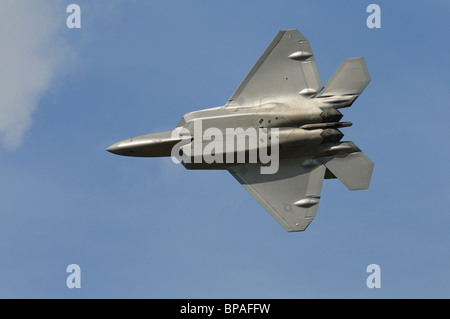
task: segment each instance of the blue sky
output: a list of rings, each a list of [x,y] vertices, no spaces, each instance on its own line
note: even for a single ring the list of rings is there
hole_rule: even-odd
[[[1,2],[0,7],[1,37],[6,49],[0,56],[0,82],[4,89],[0,103],[0,298],[450,298],[450,216],[448,100],[449,5],[448,1],[161,1],[79,1]],[[343,111],[345,120],[355,124],[344,129],[345,139],[354,141],[376,164],[368,191],[350,192],[337,180],[325,181],[317,217],[304,233],[288,233],[225,171],[188,171],[168,159],[121,158],[104,151],[110,144],[129,137],[173,129],[185,112],[223,105],[279,30],[296,28],[309,39],[324,84],[345,57],[364,56],[372,81],[352,107]],[[81,8],[81,29],[66,28],[66,6],[76,2]],[[381,29],[368,29],[366,7],[372,2],[381,6]],[[81,267],[81,289],[66,288],[67,265],[76,263]],[[377,263],[381,268],[381,289],[368,289],[366,266]]]

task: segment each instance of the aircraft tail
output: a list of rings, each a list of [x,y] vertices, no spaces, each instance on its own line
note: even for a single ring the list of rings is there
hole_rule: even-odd
[[[322,98],[332,103],[351,102],[349,103],[343,103],[347,106],[350,106],[365,89],[371,80],[363,57],[359,57],[357,58],[349,58],[344,60],[328,81],[320,92],[315,96],[318,98]]]
[[[345,59],[331,77],[319,93],[314,97],[323,101],[331,107],[336,109],[344,107],[349,107],[364,90],[371,80],[363,57]],[[339,155],[323,157],[319,159],[327,168],[324,178],[339,178],[349,190],[368,189],[374,165],[372,161],[351,142],[348,142],[353,145],[355,149],[349,153]]]
[[[370,182],[374,166],[374,164],[362,151],[340,155],[324,157],[320,158],[320,160],[333,175],[341,180],[342,183],[350,190],[357,190],[368,189]]]

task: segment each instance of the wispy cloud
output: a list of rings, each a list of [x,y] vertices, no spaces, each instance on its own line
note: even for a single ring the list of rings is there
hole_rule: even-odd
[[[45,0],[36,1],[32,0],[1,0],[0,5],[0,105],[0,142],[3,147],[12,150],[20,146],[24,135],[31,123],[31,116],[36,109],[40,98],[50,87],[55,77],[62,69],[63,63],[69,56],[68,47],[61,35],[64,31],[66,18],[65,7],[55,1]]]

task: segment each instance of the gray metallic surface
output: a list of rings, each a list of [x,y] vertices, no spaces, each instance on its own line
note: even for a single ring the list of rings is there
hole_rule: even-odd
[[[304,36],[296,30],[280,31],[224,106],[191,112],[184,115],[175,129],[176,134],[172,131],[150,134],[121,141],[110,146],[107,151],[118,155],[142,157],[172,156],[172,150],[183,151],[192,156],[181,163],[188,169],[227,169],[247,190],[280,224],[287,231],[304,231],[314,218],[318,209],[323,178],[338,178],[351,190],[368,189],[374,164],[352,141],[341,141],[344,135],[341,129],[351,126],[352,122],[340,122],[342,114],[338,109],[351,106],[371,80],[363,57],[345,59],[323,88],[310,45]],[[273,174],[261,174],[260,168],[266,165],[260,161],[250,163],[248,155],[254,150],[249,138],[245,145],[245,163],[229,162],[206,162],[198,152],[200,144],[202,150],[211,142],[201,137],[209,129],[213,129],[224,138],[216,143],[223,143],[222,153],[216,155],[226,158],[238,158],[237,146],[227,150],[226,139],[244,134],[246,129],[278,129],[279,158],[277,172]],[[230,135],[229,128],[241,128],[243,132]],[[195,129],[201,126],[200,139]]]

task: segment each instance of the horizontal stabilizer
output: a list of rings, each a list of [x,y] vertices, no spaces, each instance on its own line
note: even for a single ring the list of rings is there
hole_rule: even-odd
[[[362,152],[355,152],[336,156],[323,157],[319,159],[336,177],[340,179],[345,186],[350,190],[355,190],[368,189],[370,182],[374,165],[374,163]]]
[[[357,96],[361,94],[370,82],[371,80],[363,56],[358,58],[349,58],[344,60],[332,76],[325,85],[322,91],[319,92],[316,97],[323,97],[353,95]]]

